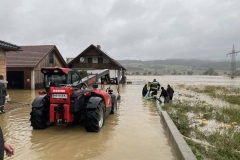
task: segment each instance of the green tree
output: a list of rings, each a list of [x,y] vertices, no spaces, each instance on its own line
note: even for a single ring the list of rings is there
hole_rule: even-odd
[[[177,75],[177,72],[174,68],[173,71],[172,75],[173,73],[173,75]]]
[[[80,73],[80,77],[83,78],[87,76],[88,76],[88,75],[87,71],[83,70],[78,73]]]
[[[193,71],[187,71],[188,76],[189,75],[192,75],[193,73]]]
[[[214,71],[214,69],[210,67],[208,70],[203,73],[203,75],[218,75],[218,73]]]

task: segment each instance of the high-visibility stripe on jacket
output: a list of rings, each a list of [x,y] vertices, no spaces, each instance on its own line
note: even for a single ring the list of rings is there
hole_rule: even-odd
[[[160,86],[159,82],[152,82],[150,86],[150,89],[158,90]]]

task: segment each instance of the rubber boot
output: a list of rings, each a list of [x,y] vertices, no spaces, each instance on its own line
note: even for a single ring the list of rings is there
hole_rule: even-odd
[[[4,106],[2,106],[2,111],[1,109],[2,113],[5,113],[4,108]]]

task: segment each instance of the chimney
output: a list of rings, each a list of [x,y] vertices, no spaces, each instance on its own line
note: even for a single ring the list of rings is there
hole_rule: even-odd
[[[101,46],[99,45],[97,45],[97,48],[101,50]]]

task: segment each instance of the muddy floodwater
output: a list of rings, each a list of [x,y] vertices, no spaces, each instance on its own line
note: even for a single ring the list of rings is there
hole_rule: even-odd
[[[195,86],[214,85],[239,87],[240,79],[229,79],[228,77],[214,76],[132,76],[128,76],[126,81],[131,81],[133,84],[119,85],[121,98],[118,102],[118,110],[116,114],[110,115],[106,118],[105,125],[100,132],[96,133],[86,132],[83,125],[77,125],[59,126],[53,125],[43,130],[33,130],[29,121],[31,109],[31,103],[34,98],[38,96],[37,91],[25,90],[7,90],[12,102],[16,102],[22,104],[27,104],[24,107],[15,109],[4,114],[0,115],[0,125],[4,133],[5,139],[10,142],[14,146],[16,151],[14,156],[10,158],[5,157],[5,159],[22,160],[82,160],[86,159],[99,160],[120,160],[127,159],[132,160],[147,159],[151,160],[158,159],[170,160],[177,159],[174,155],[173,151],[170,145],[164,130],[154,102],[143,99],[141,93],[143,85],[148,81],[152,81],[155,77],[165,89],[168,83],[175,89],[175,98],[179,98],[179,95],[187,90],[177,86],[182,84]],[[116,93],[116,85],[111,87]]]

